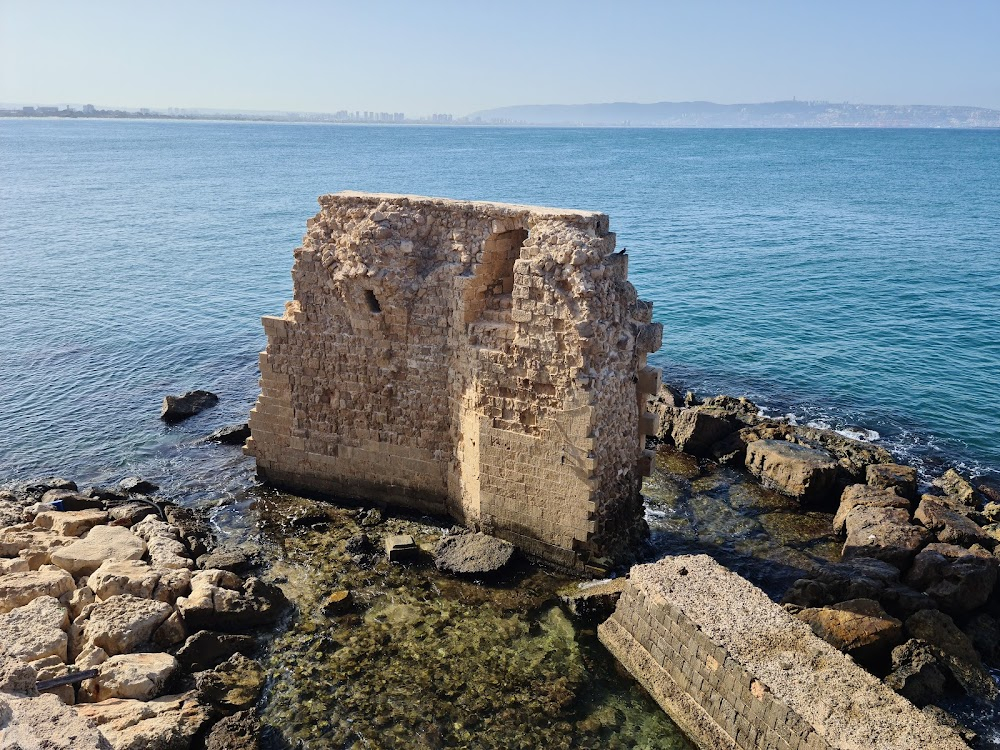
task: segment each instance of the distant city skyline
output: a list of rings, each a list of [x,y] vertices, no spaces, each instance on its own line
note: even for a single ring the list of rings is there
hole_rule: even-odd
[[[501,5],[438,0],[416,3],[387,1],[376,5],[308,0],[287,3],[177,0],[168,4],[138,4],[116,0],[93,2],[0,0],[0,103],[90,103],[107,108],[202,109],[295,112],[406,112],[414,120],[445,112],[460,117],[476,111],[516,105],[614,102],[709,101],[726,104],[804,99],[873,104],[967,106],[1000,109],[1000,3],[962,0],[947,4],[929,1],[806,3],[777,0],[749,3],[724,0],[709,3],[512,0]]]

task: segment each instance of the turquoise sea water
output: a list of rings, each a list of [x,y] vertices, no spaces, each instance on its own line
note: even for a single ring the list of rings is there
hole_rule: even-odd
[[[320,194],[349,188],[589,208],[607,212],[630,257],[631,279],[665,325],[664,348],[656,357],[669,381],[703,392],[745,393],[770,410],[808,421],[876,431],[887,445],[933,473],[942,462],[956,462],[971,473],[995,473],[1000,465],[1000,139],[998,131],[495,129],[115,121],[5,120],[0,129],[0,482],[54,473],[92,481],[139,473],[203,494],[224,493],[246,481],[252,468],[232,451],[201,446],[196,439],[220,424],[243,420],[256,395],[256,355],[265,343],[258,316],[279,313],[291,293],[292,255]],[[196,387],[218,391],[221,406],[177,427],[165,427],[157,418],[162,395]]]

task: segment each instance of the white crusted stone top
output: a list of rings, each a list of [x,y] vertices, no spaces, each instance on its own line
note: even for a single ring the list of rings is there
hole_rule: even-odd
[[[594,220],[601,219],[607,222],[607,214],[595,211],[482,201],[464,200],[403,194],[381,193],[371,193],[356,191],[342,191],[324,195],[318,199],[321,205],[331,204],[337,202],[356,204],[360,201],[404,203],[416,206],[434,206],[442,208],[452,208],[458,211],[473,211],[488,215],[507,214],[531,214],[539,217],[564,219],[575,218]]]
[[[812,725],[834,749],[849,750],[962,750],[969,748],[953,730],[937,722],[813,633],[810,627],[793,617],[745,579],[723,567],[706,555],[689,555],[664,558],[656,563],[634,567],[630,574],[632,585],[641,591],[654,607],[668,603],[678,608],[709,637],[778,698]]]

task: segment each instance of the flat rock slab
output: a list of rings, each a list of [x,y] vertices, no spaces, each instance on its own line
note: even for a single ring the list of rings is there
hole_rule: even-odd
[[[60,547],[51,553],[52,562],[77,577],[95,572],[107,560],[140,560],[146,552],[146,543],[126,528],[115,526],[97,526],[92,529],[85,538],[64,547]]]
[[[98,703],[76,705],[74,709],[80,717],[90,720],[108,740],[113,750],[149,750],[153,748],[168,748],[172,750],[190,747],[193,739],[210,718],[209,709],[198,702],[192,692],[158,698],[148,702],[130,699],[112,699]]]
[[[897,464],[874,464],[867,467],[866,474],[866,481],[868,485],[883,489],[893,489],[901,496],[912,499],[916,496],[917,480],[917,470],[913,467]]]
[[[90,605],[89,613],[83,626],[82,639],[84,645],[92,645],[103,649],[111,656],[130,652],[150,639],[153,633],[174,611],[168,603],[143,599],[128,594],[111,597],[104,601]]]
[[[78,537],[98,525],[108,523],[108,512],[96,509],[87,509],[72,511],[44,511],[35,516],[34,525],[40,528],[49,529],[60,535],[68,537]]]
[[[445,572],[463,575],[476,575],[497,572],[509,563],[515,551],[514,545],[504,540],[481,533],[448,535],[442,538],[434,552],[436,568]]]
[[[903,637],[903,623],[887,614],[878,602],[870,599],[856,599],[827,607],[804,609],[795,616],[810,625],[814,633],[839,650],[849,654],[862,663],[873,664],[881,657],[887,656],[893,648],[901,642]]]
[[[168,422],[176,422],[190,417],[217,404],[219,399],[216,394],[203,390],[194,390],[176,396],[172,395],[165,396],[162,403],[160,418]]]
[[[910,523],[908,511],[903,508],[859,505],[852,508],[845,518],[846,539],[842,552],[843,558],[869,557],[884,561],[901,570],[905,570],[917,553],[930,539],[930,533],[922,527]]]
[[[107,560],[88,579],[88,586],[94,593],[98,599],[104,600],[116,595],[129,594],[141,598],[151,598],[160,579],[160,573],[142,560]]]
[[[907,499],[899,495],[892,489],[881,488],[860,484],[854,484],[847,487],[842,494],[839,508],[833,522],[834,534],[844,534],[847,515],[855,507],[859,505],[874,507],[891,507],[909,509],[910,505]]]
[[[66,608],[51,596],[41,596],[29,603],[0,616],[0,653],[27,662],[54,656],[63,662],[67,659],[68,638],[66,630],[70,624]]]
[[[57,598],[74,590],[76,583],[70,574],[58,568],[48,566],[35,570],[9,573],[0,577],[0,615],[22,606],[41,596],[47,596]]]
[[[825,500],[832,490],[837,476],[838,463],[830,453],[824,450],[812,448],[782,440],[758,440],[748,444],[745,463],[748,470],[766,486],[781,493],[803,501],[815,502]]]
[[[54,695],[46,695],[30,698],[0,692],[0,747],[5,748],[57,750],[118,750],[89,722],[72,708],[67,706]]]

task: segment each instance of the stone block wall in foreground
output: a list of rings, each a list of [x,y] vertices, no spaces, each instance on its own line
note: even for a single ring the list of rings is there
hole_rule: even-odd
[[[601,641],[642,684],[679,725],[704,750],[740,749],[819,750],[962,750],[969,748],[952,729],[940,724],[813,633],[810,627],[788,614],[752,584],[703,555],[668,557],[654,564],[635,566],[614,613],[598,630]]]
[[[592,212],[380,194],[344,193],[324,196],[293,262],[294,297],[281,317],[263,318],[268,344],[260,358],[261,394],[251,416],[247,452],[256,457],[259,474],[280,487],[376,501],[450,516],[511,541],[530,554],[567,567],[601,566],[626,556],[642,524],[641,476],[649,471],[651,455],[644,450],[645,435],[656,433],[656,419],[645,411],[646,395],[658,391],[660,371],[646,365],[646,354],[658,350],[663,330],[627,279],[627,256],[617,253],[606,215]]]

